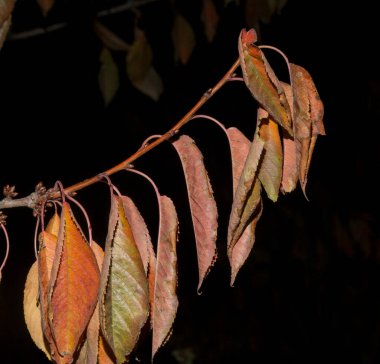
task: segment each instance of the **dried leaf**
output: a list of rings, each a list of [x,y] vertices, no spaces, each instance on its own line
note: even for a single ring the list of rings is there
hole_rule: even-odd
[[[116,360],[114,358],[111,348],[110,348],[105,340],[102,335],[99,336],[98,353],[98,364],[114,364]]]
[[[154,312],[153,314],[154,304],[154,291],[156,272],[156,267],[157,265],[156,260],[156,256],[154,251],[153,246],[149,245],[149,255],[148,276],[149,292],[150,312],[150,323],[152,328],[153,326],[153,320]]]
[[[108,233],[106,243],[100,290],[100,325],[104,336],[116,357],[118,363],[123,363],[126,357],[133,349],[139,337],[141,329],[146,322],[149,312],[149,300],[148,283],[139,251],[134,240],[133,233],[124,211],[123,202],[121,197],[112,196]]]
[[[203,0],[202,10],[201,15],[201,21],[203,22],[205,34],[207,39],[210,43],[212,42],[215,36],[217,29],[219,21],[219,16],[214,3],[213,0]]]
[[[110,51],[106,48],[104,46],[100,54],[100,60],[101,64],[99,72],[98,79],[100,90],[102,94],[105,106],[108,106],[115,96],[119,88],[119,72],[118,67],[115,62]]]
[[[11,25],[12,20],[12,16],[10,15],[3,23],[0,27],[0,49],[1,49],[5,40]]]
[[[9,18],[14,8],[14,7],[16,0],[0,0],[0,28],[2,27],[5,21],[7,21]]]
[[[227,251],[231,267],[231,279],[230,284],[233,285],[237,274],[250,254],[255,241],[255,229],[262,212],[262,203],[258,203],[255,201],[260,200],[261,189],[259,180],[256,178],[252,192],[252,199],[256,205],[251,217],[252,221],[248,223],[242,234],[233,247]],[[233,127],[226,130],[230,144],[232,164],[233,186],[233,191],[236,191],[239,183],[239,179],[241,175],[250,149],[251,143],[244,135],[241,131]]]
[[[160,347],[164,345],[169,338],[175,318],[178,306],[178,299],[176,293],[177,283],[177,254],[176,249],[178,234],[178,217],[173,202],[166,196],[160,196],[160,221],[157,251],[157,258],[155,278],[153,318],[152,358]]]
[[[192,27],[188,21],[180,14],[176,13],[173,26],[172,33],[172,38],[175,51],[175,56],[177,60],[184,65],[187,64],[192,54],[196,44],[195,34]]]
[[[218,215],[217,208],[209,178],[204,163],[202,154],[196,145],[193,139],[186,135],[182,135],[179,139],[172,142],[180,157],[185,177],[195,237],[197,252],[199,277],[198,286],[198,293],[206,276],[215,262],[217,255],[216,243],[218,223],[217,219]]]
[[[259,136],[264,142],[264,153],[260,165],[258,177],[267,193],[268,197],[275,202],[277,201],[282,178],[282,166],[283,164],[282,147],[281,141],[277,124],[270,118],[268,113],[263,109],[259,107],[258,114]]]
[[[239,50],[240,62],[245,82],[254,97],[264,109],[268,111],[271,116],[278,123],[291,135],[293,134],[290,110],[287,100],[281,85],[270,66],[260,48],[251,43],[257,40],[256,34],[252,28],[248,33],[243,28],[239,38]]]
[[[51,9],[53,6],[55,2],[55,0],[37,0],[37,2],[42,11],[44,16],[46,17],[48,13]]]
[[[61,221],[54,260],[49,284],[48,299],[48,317],[51,330],[60,355],[70,360],[74,354],[96,306],[99,281],[99,271],[95,256],[91,248],[86,241],[82,232],[72,213],[70,206],[67,202],[62,202]]]
[[[303,191],[306,197],[306,191],[307,177],[312,155],[316,141],[318,135],[325,135],[323,120],[324,108],[314,83],[309,73],[303,67],[290,63],[292,87],[294,100],[294,110],[295,138],[296,142],[300,183]]]
[[[101,23],[99,21],[95,21],[94,24],[94,28],[95,32],[105,47],[106,47],[110,50],[115,51],[122,51],[126,52],[128,51],[130,47],[125,41],[110,30]]]
[[[38,278],[38,267],[37,262],[34,262],[29,271],[27,277],[24,290],[24,297],[23,302],[24,312],[24,316],[27,328],[33,340],[37,347],[45,353],[49,360],[51,360],[50,351],[46,342],[44,338],[41,319],[41,312],[38,306],[39,297]]]
[[[56,237],[58,236],[60,223],[60,217],[58,213],[55,213],[51,218],[48,223],[46,227],[45,226],[45,231],[50,234],[54,235]]]

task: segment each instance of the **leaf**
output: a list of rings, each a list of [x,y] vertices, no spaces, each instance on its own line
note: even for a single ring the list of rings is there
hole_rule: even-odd
[[[98,353],[98,364],[114,364],[115,362],[116,361],[112,358],[114,357],[112,352],[102,335],[99,336]]]
[[[258,110],[259,136],[264,142],[264,153],[260,165],[258,177],[267,193],[268,197],[274,202],[277,201],[282,178],[282,166],[283,164],[282,147],[281,141],[277,124],[270,118],[268,113],[264,109],[260,108]]]
[[[110,30],[101,23],[95,19],[94,24],[94,28],[95,32],[105,47],[112,51],[122,51],[127,52],[130,48],[130,47],[125,41]]]
[[[265,142],[258,136],[258,132],[256,131],[253,141],[251,144],[238,185],[235,192],[229,220],[227,242],[228,242],[227,249],[230,256],[236,243],[243,233],[247,226],[251,221],[253,214],[254,214],[261,199],[258,198],[257,189],[261,188],[258,180],[259,164],[263,154],[264,146]]]
[[[158,101],[164,89],[164,86],[160,76],[154,68],[150,67],[147,72],[144,78],[139,83],[134,84],[135,88],[152,99],[154,101]]]
[[[57,237],[59,232],[60,221],[60,217],[58,213],[55,213],[49,221],[48,225],[45,227],[45,231],[48,233],[53,235]]]
[[[9,18],[14,8],[14,7],[16,0],[0,0],[0,29],[3,25],[5,21],[6,22]]]
[[[184,65],[187,64],[192,54],[196,44],[195,34],[191,25],[180,13],[176,13],[174,20],[172,31],[172,38],[175,51],[175,58]]]
[[[309,73],[303,67],[290,63],[292,87],[294,100],[294,111],[295,135],[297,150],[299,174],[300,183],[303,191],[306,197],[306,191],[307,177],[316,140],[318,135],[325,135],[323,120],[324,108],[314,83]]]
[[[51,360],[49,349],[45,341],[42,328],[41,317],[41,312],[38,306],[39,295],[38,280],[38,266],[36,260],[32,265],[28,273],[27,278],[25,283],[23,304],[24,310],[24,316],[27,328],[33,340],[37,347],[45,353],[49,360]]]
[[[269,24],[271,21],[274,14],[280,14],[281,10],[286,5],[287,0],[247,0],[245,3],[245,15],[246,23],[250,26],[257,26],[259,21],[265,24]]]
[[[106,48],[104,46],[100,54],[100,58],[101,64],[99,72],[98,79],[100,90],[102,94],[105,106],[108,106],[115,96],[119,88],[119,72],[118,67],[115,62],[110,51]]]
[[[44,16],[46,17],[48,13],[52,8],[55,2],[55,0],[37,0],[37,2],[42,11]]]
[[[150,245],[149,248],[149,255],[148,276],[149,292],[150,312],[150,320],[151,328],[153,328],[153,322],[154,296],[154,291],[156,272],[156,267],[157,265],[156,260],[156,256],[152,245]]]
[[[164,345],[170,336],[178,306],[178,299],[176,294],[177,282],[177,256],[176,247],[178,235],[178,217],[173,202],[166,196],[160,196],[160,221],[157,251],[157,260],[155,278],[153,317],[152,359],[152,360],[158,349]]]
[[[99,271],[95,256],[91,248],[87,243],[80,228],[75,219],[68,203],[63,201],[61,215],[61,221],[54,260],[49,284],[48,299],[48,315],[49,323],[58,351],[61,356],[71,360],[96,306],[99,281]]]
[[[218,223],[218,215],[217,208],[209,178],[204,163],[202,154],[196,145],[193,139],[186,135],[182,135],[179,139],[172,142],[180,157],[185,177],[195,237],[197,252],[199,277],[198,286],[198,293],[206,276],[215,262],[217,255],[216,243]]]
[[[205,34],[207,39],[210,43],[212,42],[215,36],[217,29],[219,21],[219,16],[218,14],[214,3],[213,0],[203,0],[202,7],[201,17],[201,21],[203,22]]]
[[[112,196],[108,231],[105,250],[105,256],[102,271],[100,294],[100,323],[103,335],[115,354],[118,363],[124,363],[126,355],[130,354],[139,338],[140,332],[146,321],[149,313],[149,299],[148,284],[141,258],[133,236],[132,230],[126,217],[121,197]]]
[[[237,274],[249,255],[253,247],[255,240],[255,229],[262,212],[262,202],[255,202],[260,199],[261,188],[259,180],[256,178],[254,183],[252,195],[255,206],[253,206],[254,210],[252,213],[252,221],[248,222],[248,223],[239,239],[237,239],[236,244],[231,247],[228,251],[228,255],[231,267],[231,278],[230,285],[233,286]],[[235,192],[239,184],[239,179],[241,175],[250,149],[251,143],[244,135],[241,131],[233,127],[226,130],[230,144],[232,164],[233,186],[233,191]]]
[[[252,28],[248,33],[243,29],[240,34],[238,46],[241,66],[244,80],[252,95],[259,103],[271,116],[278,123],[291,135],[293,135],[290,110],[286,97],[280,83],[274,73],[260,48],[251,43],[257,40],[256,34]]]
[[[12,20],[12,16],[9,16],[3,23],[0,27],[0,49],[1,49],[5,40],[11,25]]]

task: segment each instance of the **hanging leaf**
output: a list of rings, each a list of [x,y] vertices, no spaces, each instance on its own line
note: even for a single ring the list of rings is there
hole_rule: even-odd
[[[56,237],[58,236],[60,223],[60,217],[58,213],[55,213],[49,221],[49,222],[45,228],[45,231],[50,234],[55,236]]]
[[[102,335],[99,336],[98,355],[98,364],[114,364],[116,360],[114,358],[112,351],[105,340]]]
[[[258,110],[259,136],[264,142],[264,152],[260,165],[258,177],[262,184],[268,196],[273,202],[277,201],[282,178],[282,166],[283,164],[282,147],[281,141],[277,124],[270,118],[268,113],[264,109],[260,108]]]
[[[198,285],[198,293],[206,276],[215,262],[217,255],[216,243],[218,223],[217,219],[218,215],[217,208],[209,178],[204,163],[202,154],[196,145],[193,139],[186,135],[182,135],[179,139],[172,142],[180,157],[185,177],[195,236],[197,251],[199,278]]]
[[[24,316],[27,328],[30,334],[32,339],[38,348],[45,353],[49,360],[51,360],[50,351],[46,342],[45,341],[42,328],[41,317],[41,312],[38,306],[39,297],[38,278],[38,267],[37,262],[34,262],[29,271],[27,277],[24,290],[24,297],[23,302],[24,312]]]
[[[146,322],[149,312],[149,299],[148,284],[141,258],[134,239],[132,230],[126,217],[121,197],[112,196],[108,232],[105,250],[105,256],[102,271],[100,294],[100,325],[104,336],[116,357],[118,363],[124,363],[126,355],[131,353],[139,337],[141,329]]]
[[[4,25],[2,24],[8,19],[12,12],[13,11],[16,0],[0,0],[0,27]]]
[[[135,31],[135,39],[127,55],[126,62],[126,69],[128,77],[133,85],[141,92],[153,99],[154,101],[158,101],[159,98],[163,91],[163,84],[161,79],[157,72],[152,65],[152,60],[153,56],[151,47],[143,31],[137,28]]]
[[[174,20],[172,32],[172,37],[175,53],[175,57],[178,61],[184,65],[187,64],[192,54],[196,44],[195,34],[191,25],[180,13],[176,13]]]
[[[112,51],[122,51],[126,52],[129,50],[130,46],[120,37],[106,27],[101,23],[95,19],[94,24],[94,28],[95,32],[105,47]]]
[[[152,245],[150,245],[149,248],[149,255],[148,276],[149,292],[150,312],[150,320],[151,328],[153,328],[153,319],[154,299],[154,289],[155,285],[156,269],[157,265],[156,260],[156,256]]]
[[[233,286],[237,274],[250,254],[255,241],[255,229],[262,212],[262,203],[255,201],[260,200],[261,189],[259,180],[256,178],[253,189],[252,197],[256,204],[256,211],[252,211],[252,221],[248,223],[242,234],[233,247],[228,250],[228,255],[231,267],[231,278],[230,285]],[[239,179],[241,175],[250,149],[251,143],[239,129],[233,127],[226,130],[230,145],[231,152],[233,184],[233,191],[236,191],[239,183]]]
[[[273,119],[278,123],[291,135],[293,134],[290,110],[284,91],[260,48],[253,44],[257,39],[256,32],[252,29],[247,32],[243,29],[240,34],[239,41],[239,53],[241,66],[245,83],[251,92],[253,96],[265,110],[267,110]]]
[[[299,169],[299,177],[302,189],[306,196],[306,191],[307,177],[316,140],[318,135],[325,135],[323,120],[324,108],[314,83],[309,73],[302,67],[294,64],[290,64],[292,86],[294,101],[295,139],[296,137],[297,154],[299,157],[298,165]]]
[[[261,200],[259,191],[261,187],[258,178],[258,170],[260,161],[262,158],[264,146],[265,142],[259,137],[257,129],[255,135],[250,147],[238,185],[235,191],[228,227],[228,234],[227,238],[229,255],[237,242],[250,222]]]
[[[91,248],[86,241],[72,213],[70,206],[67,202],[62,202],[61,221],[54,260],[49,284],[48,297],[48,315],[49,323],[58,351],[61,356],[71,360],[96,306],[99,282],[99,271],[95,256]]]
[[[37,2],[42,11],[43,15],[46,17],[48,13],[52,8],[54,6],[55,0],[37,0]]]
[[[201,21],[203,22],[204,29],[207,40],[211,43],[213,40],[215,36],[217,29],[219,21],[219,16],[214,3],[213,0],[203,0],[202,7],[201,17]]]
[[[176,294],[177,282],[177,254],[176,249],[178,234],[178,217],[173,202],[166,196],[160,196],[160,221],[157,251],[157,257],[154,292],[154,304],[152,312],[153,320],[152,360],[158,349],[164,345],[170,336],[178,306],[178,299]]]
[[[119,88],[119,72],[118,67],[115,62],[110,51],[106,48],[104,46],[100,54],[100,60],[101,64],[99,72],[98,79],[100,90],[102,94],[105,106],[108,106],[115,96]]]
[[[1,49],[5,40],[11,25],[12,20],[12,16],[10,15],[3,23],[0,27],[0,49]]]
[[[288,193],[293,191],[296,187],[298,179],[297,154],[296,141],[295,143],[294,137],[290,136],[285,130],[283,133],[283,174],[281,184],[281,191],[284,193]],[[293,101],[293,95],[292,90],[290,84],[282,83],[291,111],[293,121],[294,120]],[[293,128],[294,130],[294,123]]]

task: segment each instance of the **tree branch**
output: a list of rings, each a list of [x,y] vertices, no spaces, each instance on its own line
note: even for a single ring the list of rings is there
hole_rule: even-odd
[[[240,64],[240,60],[237,59],[228,71],[217,83],[214,87],[206,91],[196,104],[191,109],[168,131],[153,142],[145,146],[117,165],[92,177],[77,183],[65,189],[65,193],[72,194],[97,182],[105,176],[103,175],[109,176],[127,168],[130,164],[171,137],[179,132],[180,128],[190,121],[193,115],[218,91],[228,82],[235,71]],[[14,199],[7,197],[0,201],[0,210],[18,207],[28,207],[34,209],[36,209],[42,200],[42,196],[36,191],[25,197],[17,199]],[[59,192],[52,192],[49,189],[45,194],[45,200],[48,192],[49,195],[49,199],[57,199],[61,196]]]

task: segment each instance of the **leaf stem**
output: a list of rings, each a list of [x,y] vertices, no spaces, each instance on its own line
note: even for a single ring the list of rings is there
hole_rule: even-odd
[[[5,237],[6,245],[6,251],[5,256],[2,263],[0,267],[0,280],[1,278],[1,274],[2,270],[4,267],[7,261],[9,254],[10,245],[9,241],[9,237],[6,229],[3,223],[0,224],[0,225],[3,231]]]

